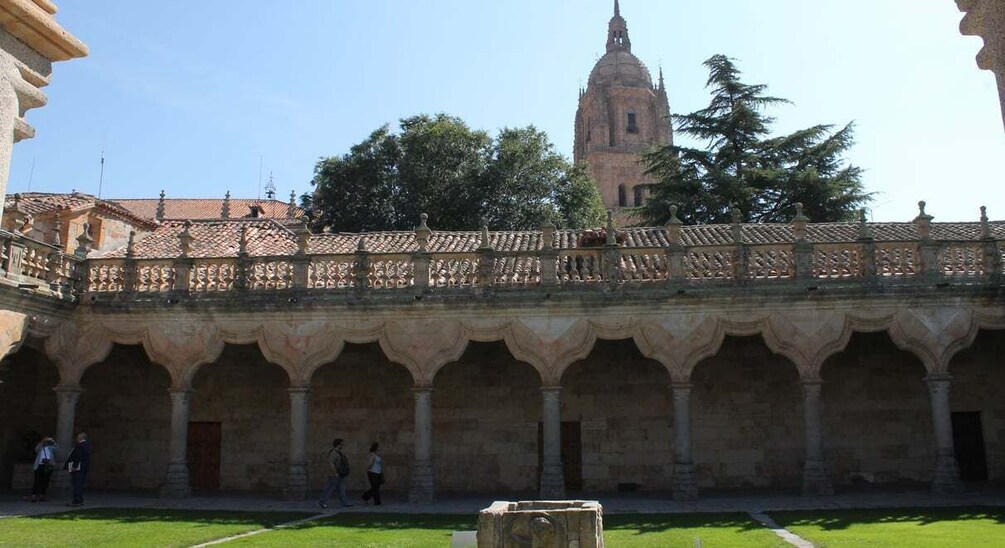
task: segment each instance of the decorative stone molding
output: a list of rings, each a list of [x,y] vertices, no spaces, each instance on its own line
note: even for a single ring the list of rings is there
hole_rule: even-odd
[[[897,312],[888,330],[891,338],[898,347],[914,354],[921,360],[930,375],[947,373],[949,362],[956,353],[971,345],[977,334],[979,326],[970,310],[956,307],[940,307],[936,308],[904,309]]]
[[[46,340],[44,345],[45,353],[57,366],[60,376],[61,384],[71,386],[79,385],[85,371],[91,366],[104,360],[111,351],[115,337],[99,322],[79,322],[69,321],[60,325]]]
[[[705,314],[693,314],[685,316],[679,316],[660,321],[650,321],[640,322],[638,330],[633,339],[644,356],[659,361],[668,371],[674,382],[683,383],[689,382],[691,373],[698,362],[715,354],[721,346],[726,333],[720,318]]]
[[[390,360],[403,365],[410,371],[417,386],[431,386],[436,373],[445,365],[460,358],[469,343],[461,322],[442,320],[431,320],[393,320],[385,323],[382,337],[378,340],[381,348]]]
[[[344,339],[337,335],[338,331],[332,322],[319,320],[305,322],[277,321],[264,325],[257,330],[257,343],[265,358],[283,368],[290,376],[291,387],[309,387],[310,378],[319,367],[334,360],[341,354],[345,343]]]
[[[958,8],[965,13],[960,23],[960,30],[963,35],[980,36],[985,43],[976,56],[978,68],[993,71],[996,75],[1002,108],[1003,123],[1005,120],[1005,5],[999,0],[956,0]]]

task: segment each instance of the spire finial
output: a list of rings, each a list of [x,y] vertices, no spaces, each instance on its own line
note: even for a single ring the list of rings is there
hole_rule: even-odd
[[[615,0],[614,3],[614,16],[616,17],[620,17],[620,9],[619,0]]]
[[[155,219],[159,221],[163,220],[165,217],[165,191],[161,190],[155,214]]]
[[[631,51],[631,44],[625,19],[620,15],[620,5],[618,0],[615,0],[615,10],[614,15],[610,21],[606,50],[609,52],[617,50]]]
[[[224,199],[221,205],[221,219],[230,219],[230,191],[226,191]]]

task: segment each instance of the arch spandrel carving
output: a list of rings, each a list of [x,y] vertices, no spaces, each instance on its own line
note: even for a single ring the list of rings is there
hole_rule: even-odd
[[[567,316],[543,316],[537,317],[514,319],[510,324],[504,340],[512,355],[518,360],[528,363],[536,369],[541,377],[543,386],[557,386],[566,368],[574,362],[588,356],[594,345],[597,337],[589,320],[581,317]]]
[[[318,368],[337,359],[344,348],[345,342],[341,335],[341,331],[334,322],[321,320],[303,322],[289,321],[274,321],[263,324],[257,329],[256,339],[263,356],[269,361],[282,367],[290,377],[291,388],[307,387],[312,376]]]
[[[218,328],[211,322],[187,321],[160,322],[157,326],[148,326],[143,333],[142,344],[150,360],[167,368],[172,378],[174,388],[180,389],[189,388],[200,366],[216,361],[224,349],[225,342]]]
[[[78,322],[64,322],[45,340],[44,347],[47,357],[57,365],[61,384],[67,386],[78,386],[84,373],[89,367],[106,359],[113,346],[113,336],[101,323],[86,321]]]
[[[646,357],[659,361],[669,372],[673,382],[688,382],[692,371],[699,361],[715,354],[719,349],[726,334],[724,326],[718,317],[705,314],[689,314],[665,318],[654,321],[640,321],[633,338],[641,353]]]
[[[893,317],[889,330],[890,337],[899,348],[911,352],[920,358],[929,374],[947,374],[949,362],[956,353],[971,345],[980,327],[972,310],[954,307],[939,307],[937,308],[911,309],[898,311]]]
[[[853,332],[851,322],[846,313],[835,311],[796,310],[772,313],[765,320],[762,335],[768,348],[773,352],[781,355],[793,362],[799,371],[800,377],[806,379],[819,379],[821,366],[828,357],[843,350],[847,345]]]
[[[431,386],[436,373],[446,364],[459,359],[467,347],[468,339],[461,323],[456,321],[411,320],[389,321],[384,325],[384,332],[379,341],[381,349],[391,361],[404,365],[412,374],[416,386]]]
[[[4,310],[0,312],[0,359],[16,352],[22,345],[28,333],[28,328],[29,320],[26,314]]]

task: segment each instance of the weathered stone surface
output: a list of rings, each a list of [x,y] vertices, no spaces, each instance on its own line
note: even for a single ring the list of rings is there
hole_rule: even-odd
[[[497,501],[479,513],[477,538],[478,548],[520,548],[528,546],[544,548],[602,548],[604,544],[603,533],[603,509],[598,501],[539,501],[505,502]]]

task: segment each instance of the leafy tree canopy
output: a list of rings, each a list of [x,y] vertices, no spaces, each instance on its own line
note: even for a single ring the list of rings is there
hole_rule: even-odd
[[[793,217],[795,203],[804,203],[804,213],[816,222],[852,220],[856,210],[872,198],[862,189],[860,168],[846,163],[842,156],[854,142],[852,122],[835,132],[831,125],[818,125],[783,136],[770,137],[770,129],[774,119],[763,113],[766,108],[789,103],[784,99],[765,95],[767,86],[745,84],[740,79],[741,74],[731,58],[717,54],[703,63],[711,71],[706,86],[712,94],[708,107],[689,114],[671,116],[677,131],[706,144],[704,148],[673,146],[657,147],[643,156],[643,163],[656,182],[649,185],[650,199],[635,215],[645,224],[662,224],[668,220],[670,205],[679,206],[678,217],[687,224],[726,223],[731,221],[733,207],[738,209],[745,222],[788,222]]]
[[[415,227],[421,213],[428,213],[432,227],[438,230],[475,230],[483,220],[492,228],[506,230],[533,229],[550,220],[560,227],[578,228],[599,225],[604,213],[598,192],[584,169],[573,165],[555,151],[546,134],[533,127],[502,129],[495,138],[485,132],[471,129],[461,119],[443,114],[421,115],[400,120],[400,132],[392,133],[388,126],[381,127],[344,155],[320,159],[315,168],[313,195],[302,197],[301,203],[310,212],[315,229],[329,227],[335,231],[409,230]]]

